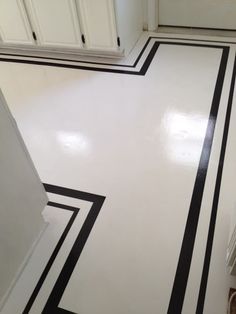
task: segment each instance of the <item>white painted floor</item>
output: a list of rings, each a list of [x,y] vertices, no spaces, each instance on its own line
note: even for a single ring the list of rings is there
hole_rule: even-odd
[[[0,85],[25,141],[42,181],[46,183],[102,196],[106,198],[86,243],[62,294],[58,307],[64,309],[63,313],[90,314],[111,314],[197,313],[198,297],[220,155],[236,48],[233,39],[182,35],[182,39],[175,39],[173,35],[149,34],[159,38],[151,38],[136,67],[129,67],[133,60],[123,62],[128,67],[96,65],[85,65],[91,69],[67,68],[10,62],[0,62]],[[216,224],[204,305],[204,314],[225,314],[229,287],[236,287],[236,279],[227,274],[226,255],[231,212],[235,207],[234,175],[235,171],[236,98],[234,96],[230,123]],[[43,214],[50,223],[23,273],[2,310],[1,314],[13,314],[22,313],[39,279],[72,215],[70,211],[48,205]],[[60,274],[84,222],[93,205],[92,201],[49,193],[49,201],[76,207],[80,209],[28,313],[41,313]],[[187,219],[196,178],[200,182],[205,171],[206,179],[203,191],[193,255],[182,306],[174,310],[169,307]],[[203,147],[209,150],[209,143],[205,146],[206,134],[215,123],[209,124],[209,116],[216,89],[217,77],[221,63],[222,52],[229,47],[229,53],[219,105],[208,169],[198,169]],[[154,46],[161,42],[145,74],[139,75]],[[144,42],[143,38],[132,54],[139,54]],[[119,70],[129,71],[125,73],[111,72]],[[197,212],[197,200],[192,208]],[[106,70],[95,72],[94,67]],[[174,299],[177,303],[181,290]],[[186,255],[192,252],[188,247]],[[203,151],[203,157],[208,154]]]

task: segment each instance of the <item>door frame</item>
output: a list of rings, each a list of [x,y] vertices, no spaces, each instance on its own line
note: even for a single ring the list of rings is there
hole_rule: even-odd
[[[143,20],[144,30],[151,31],[156,31],[158,27],[158,11],[159,1],[157,0],[143,0]]]

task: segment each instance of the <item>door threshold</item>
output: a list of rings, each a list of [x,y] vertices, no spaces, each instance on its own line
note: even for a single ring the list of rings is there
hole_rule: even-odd
[[[159,27],[158,25],[157,33],[181,34],[194,35],[201,35],[227,37],[231,37],[235,38],[236,36],[236,30],[219,29],[203,28],[194,27],[180,26],[176,27],[174,26],[170,26],[160,25]]]

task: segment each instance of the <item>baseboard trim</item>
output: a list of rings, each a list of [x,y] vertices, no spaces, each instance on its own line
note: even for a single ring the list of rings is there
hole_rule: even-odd
[[[41,238],[44,233],[49,225],[49,223],[44,221],[42,225],[42,228],[39,234],[36,238],[28,252],[19,268],[12,281],[9,287],[4,295],[0,301],[0,313],[3,308],[8,299],[8,298],[17,282],[19,278],[23,272],[28,262],[35,250],[37,245]]]
[[[201,30],[218,31],[225,31],[236,32],[236,29],[215,28],[203,27],[196,27],[188,26],[180,25],[182,26],[176,25],[171,25],[159,24],[158,27],[162,27],[177,28],[188,29],[192,30],[191,29]]]

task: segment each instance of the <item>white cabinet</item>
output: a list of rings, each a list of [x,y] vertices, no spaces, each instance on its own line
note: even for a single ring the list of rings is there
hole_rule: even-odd
[[[85,38],[85,44],[88,49],[100,50],[107,51],[105,50],[113,51],[118,49],[117,36],[116,22],[114,6],[114,0],[76,0],[78,8],[80,18]]]
[[[0,0],[0,32],[1,38],[5,43],[16,44],[33,44],[34,42],[30,25],[27,16],[22,0]]]
[[[24,0],[31,19],[32,25],[37,36],[37,40],[39,45],[46,46],[53,46],[82,48],[81,36],[75,1],[73,0]]]
[[[142,6],[143,0],[0,0],[0,33],[3,44],[15,44],[16,49],[18,44],[31,44],[29,51],[40,49],[41,52],[50,50],[55,51],[65,48],[82,51],[86,54],[86,51],[104,54],[129,52],[141,34],[143,24],[142,15]]]

